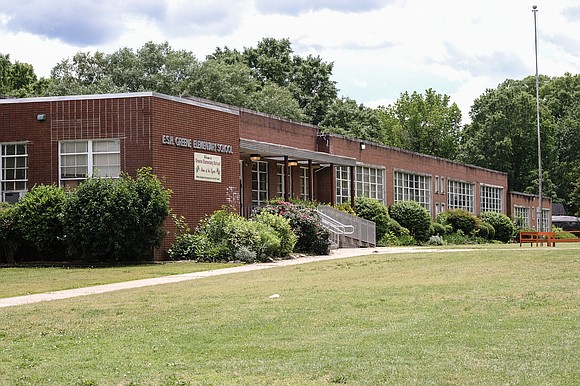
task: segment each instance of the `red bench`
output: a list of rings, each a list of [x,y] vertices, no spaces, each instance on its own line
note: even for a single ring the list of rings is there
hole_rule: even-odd
[[[521,231],[519,236],[520,246],[521,247],[523,243],[530,243],[531,247],[535,242],[536,246],[543,245],[544,242],[549,246],[555,247],[555,243],[568,242],[580,242],[580,237],[572,238],[556,238],[557,234],[567,233],[571,233],[580,236],[580,231],[553,232]]]

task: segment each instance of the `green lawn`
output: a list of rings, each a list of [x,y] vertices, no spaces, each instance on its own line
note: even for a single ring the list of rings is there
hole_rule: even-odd
[[[77,268],[65,267],[39,268],[35,267],[15,268],[0,268],[0,298],[4,298],[91,286],[134,280],[211,270],[235,266],[235,264],[206,264],[191,262],[172,262],[163,264],[151,264],[98,268]]]
[[[0,385],[313,385],[328,384],[375,385],[455,384],[468,385],[528,384],[572,385],[580,382],[580,248],[543,248],[502,249],[368,256],[208,278],[186,282],[0,309]]]

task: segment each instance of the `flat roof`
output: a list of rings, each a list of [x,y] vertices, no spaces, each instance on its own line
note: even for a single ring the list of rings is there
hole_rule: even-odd
[[[81,95],[59,96],[38,97],[26,98],[16,98],[0,99],[0,104],[38,103],[45,102],[67,101],[84,100],[119,99],[126,98],[153,97],[204,108],[236,115],[240,114],[239,109],[225,105],[220,105],[212,104],[210,101],[206,102],[198,98],[194,99],[179,97],[153,92],[133,92],[131,93],[103,94],[91,94]]]

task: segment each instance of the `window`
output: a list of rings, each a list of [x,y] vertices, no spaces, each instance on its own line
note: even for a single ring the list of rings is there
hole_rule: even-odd
[[[445,194],[445,177],[441,176],[440,179],[440,194]]]
[[[468,211],[474,214],[474,184],[465,182],[458,181],[448,180],[448,209],[463,209]]]
[[[480,208],[481,212],[488,212],[488,211],[501,213],[503,210],[503,188],[499,187],[491,186],[482,184],[480,191]]]
[[[121,171],[120,164],[120,141],[117,139],[101,140],[65,141],[60,143],[60,176],[61,184],[65,186],[76,186],[80,181],[92,176],[97,176],[115,178],[119,177]]]
[[[548,209],[542,209],[542,231],[550,231],[549,226],[550,226],[549,222],[550,210]],[[539,219],[537,219],[537,222],[539,226]]]
[[[19,199],[27,191],[28,175],[28,161],[27,144],[23,143],[18,143],[14,144],[2,144],[0,149],[1,161],[1,165],[2,169],[0,178],[1,184],[0,188],[1,196],[1,201],[16,203]]]
[[[350,202],[350,168],[346,166],[336,166],[336,203]]]
[[[514,208],[515,220],[517,225],[522,228],[530,228],[530,208],[526,207],[515,206]]]
[[[256,161],[252,163],[252,205],[260,205],[266,201],[268,197],[268,163],[261,161]]]
[[[368,197],[376,199],[384,203],[384,176],[383,169],[380,169],[363,166],[356,166],[356,174],[355,195],[358,197]]]
[[[277,164],[277,197],[285,197],[285,170],[284,164]]]
[[[436,175],[435,178],[435,193],[439,193],[439,176]]]
[[[429,176],[412,174],[396,171],[394,174],[394,202],[411,200],[417,202],[427,209],[430,213],[431,209],[431,177]]]
[[[308,200],[310,199],[309,188],[309,168],[307,167],[300,167],[300,198],[303,200]]]

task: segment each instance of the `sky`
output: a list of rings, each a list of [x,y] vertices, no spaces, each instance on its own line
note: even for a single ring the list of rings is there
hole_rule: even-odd
[[[173,49],[190,51],[201,61],[218,47],[242,50],[247,47],[254,47],[264,38],[289,39],[295,55],[312,55],[334,65],[332,80],[336,81],[340,97],[347,97],[370,107],[385,106],[395,102],[403,92],[424,92],[429,88],[446,95],[461,108],[464,122],[469,120],[468,113],[473,101],[488,89],[493,89],[506,79],[519,79],[535,74],[534,21],[532,6],[537,4],[538,63],[539,73],[551,76],[580,73],[580,0],[308,0],[0,0],[0,53],[9,54],[11,60],[33,64],[37,76],[47,77],[57,63],[80,52],[97,52],[112,53],[125,46],[136,50],[149,41],[160,43],[167,41]]]

